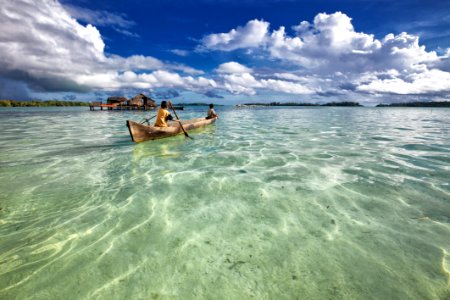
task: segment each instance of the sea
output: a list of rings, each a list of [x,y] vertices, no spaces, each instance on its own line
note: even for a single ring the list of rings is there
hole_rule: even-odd
[[[136,144],[131,141],[125,120],[139,121],[153,116],[156,112],[128,111],[91,111],[85,107],[0,108],[0,299],[450,299],[450,108],[311,107],[249,107],[217,106],[216,110],[220,117],[215,124],[188,133],[193,139],[180,136]],[[205,116],[208,107],[187,107],[177,114],[183,119]]]

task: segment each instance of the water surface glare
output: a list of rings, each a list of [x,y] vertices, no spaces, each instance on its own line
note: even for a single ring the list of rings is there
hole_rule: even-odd
[[[0,299],[7,299],[279,299],[450,299],[450,109],[412,108],[281,108],[235,109],[231,107],[217,107],[220,118],[215,125],[192,132],[193,140],[181,136],[138,144],[131,143],[125,123],[125,119],[142,120],[144,112],[91,112],[84,108],[0,108]],[[182,118],[199,117],[207,111],[205,107],[178,112]]]

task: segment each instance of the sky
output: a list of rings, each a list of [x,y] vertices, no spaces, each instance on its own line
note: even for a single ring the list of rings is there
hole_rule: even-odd
[[[28,100],[33,99],[56,99],[72,101],[105,101],[110,96],[133,96],[142,92],[157,100],[169,99],[176,103],[187,102],[211,102],[223,104],[233,104],[255,102],[297,102],[320,103],[336,101],[356,101],[366,105],[397,102],[450,100],[450,0],[339,0],[159,0],[155,1],[133,0],[102,1],[98,0],[0,0],[0,99]]]

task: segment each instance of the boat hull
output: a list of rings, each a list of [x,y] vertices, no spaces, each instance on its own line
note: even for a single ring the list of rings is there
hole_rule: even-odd
[[[159,139],[173,136],[178,135],[183,133],[178,121],[169,122],[170,127],[156,127],[142,124],[135,122],[131,120],[127,120],[127,125],[132,141],[137,143],[146,141]],[[208,119],[202,118],[197,118],[195,119],[181,121],[183,128],[187,131],[209,125],[215,122],[217,118]]]

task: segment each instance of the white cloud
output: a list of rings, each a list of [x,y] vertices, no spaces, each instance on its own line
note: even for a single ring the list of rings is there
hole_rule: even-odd
[[[223,75],[224,88],[233,94],[241,94],[252,95],[256,94],[255,89],[263,86],[258,82],[254,76],[248,73],[243,73],[241,74],[227,74]]]
[[[88,75],[81,75],[77,76],[76,80],[84,85],[90,86],[94,88],[107,88],[116,90],[126,88],[150,89],[157,88],[176,88],[187,89],[200,92],[217,87],[216,81],[202,77],[182,76],[176,73],[160,70],[152,72],[139,74],[132,71],[128,71],[121,73],[108,72],[106,73],[99,73]]]
[[[185,65],[179,64],[172,64],[166,63],[165,66],[166,70],[167,69],[178,71],[181,71],[187,74],[194,75],[199,75],[204,74],[204,72]]]
[[[292,73],[274,73],[273,75],[274,77],[288,80],[292,81],[305,82],[309,81],[309,78],[305,77],[303,77],[296,75]]]
[[[121,71],[132,70],[143,70],[156,69],[164,67],[164,63],[159,60],[155,58],[141,55],[135,55],[125,58],[117,55],[113,55],[107,58],[106,67],[110,67],[112,71],[113,70]]]
[[[221,64],[216,70],[217,73],[242,73],[251,73],[252,71],[251,69],[243,65],[233,61],[231,62],[229,62]]]
[[[141,36],[138,34],[125,29],[118,28],[114,26],[112,28],[117,32],[129,37],[135,38],[139,38]]]
[[[59,3],[52,1],[44,1],[37,5],[32,1],[5,1],[0,12],[0,41],[0,63],[2,67],[2,72],[23,72],[32,77],[59,77],[68,74],[68,78],[74,74],[86,71],[92,62],[95,66],[106,63],[107,59],[103,53],[105,45],[98,30],[91,25],[83,26],[76,22],[63,8]]]
[[[202,46],[207,49],[214,50],[230,51],[242,48],[246,48],[257,47],[261,44],[266,37],[268,31],[269,23],[264,21],[255,19],[250,21],[243,27],[238,27],[235,29],[233,29],[227,33],[212,34],[205,36],[202,40]]]
[[[179,56],[181,56],[185,57],[189,55],[189,52],[185,50],[177,49],[173,49],[169,51]]]
[[[279,61],[283,65],[297,66],[296,75],[283,72],[276,72],[271,79],[259,80],[259,88],[270,87],[274,90],[303,94],[314,91],[335,90],[342,86],[346,86],[345,93],[358,92],[412,94],[431,94],[448,92],[447,80],[450,73],[450,49],[446,55],[440,56],[434,51],[427,51],[425,46],[419,44],[419,37],[404,32],[397,35],[389,34],[382,39],[376,39],[374,35],[355,31],[351,18],[340,12],[331,14],[319,13],[311,23],[304,21],[293,27],[295,35],[290,37],[283,26],[269,33],[267,21],[259,28],[257,38],[247,45],[241,42],[243,36],[247,36],[249,24],[258,20],[251,21],[243,28],[239,27],[227,33],[211,34],[203,39],[203,45],[210,50],[230,51],[242,48],[254,50],[256,46],[259,50],[258,55],[262,60]],[[314,87],[314,80],[307,82],[312,77],[321,77],[322,87]],[[246,87],[255,89],[255,86],[250,85]]]
[[[221,75],[223,83],[223,88],[233,94],[238,94],[255,95],[257,89],[262,89],[284,93],[291,94],[308,94],[313,93],[313,89],[310,88],[301,83],[283,80],[258,78],[251,74],[252,70],[236,62],[229,62],[220,65],[216,70]],[[290,77],[293,78],[299,79],[299,77]]]
[[[450,94],[450,50],[441,56],[419,44],[419,37],[405,33],[387,35],[382,39],[376,39],[373,35],[355,31],[349,16],[339,12],[332,14],[318,14],[311,23],[304,21],[293,27],[296,35],[290,36],[284,27],[269,31],[269,23],[261,20],[251,20],[244,26],[233,29],[226,33],[211,34],[204,37],[199,47],[205,50],[229,51],[244,49],[240,54],[252,56],[252,68],[247,67],[240,61],[231,61],[219,64],[210,77],[202,71],[185,65],[138,54],[127,57],[104,53],[105,44],[99,30],[91,24],[83,26],[59,2],[52,0],[33,1],[29,0],[3,1],[0,11],[0,80],[14,80],[27,83],[26,89],[44,91],[86,91],[90,89],[116,90],[129,88],[142,89],[166,88],[183,89],[204,94],[214,89],[221,89],[233,94],[255,95],[261,90],[279,93],[301,95],[328,95],[341,93],[350,96],[363,93],[367,96],[377,97],[381,94],[416,95]],[[124,15],[117,15],[122,18],[114,19],[113,15],[103,14],[95,21],[110,26],[115,19],[120,29],[126,30],[134,24],[127,21]],[[85,21],[96,16],[94,11],[78,11],[78,16],[83,15]],[[182,50],[175,49],[170,52],[180,55],[188,54]]]
[[[412,68],[416,65],[433,59],[433,53],[428,54],[418,45],[418,41],[415,37],[405,34],[401,34],[397,36],[389,35],[382,41],[375,39],[373,35],[356,32],[349,17],[341,12],[331,14],[322,13],[317,15],[312,24],[305,21],[294,27],[298,35],[294,37],[287,36],[283,27],[273,32],[266,46],[271,56],[278,59],[292,62],[304,67],[321,73],[340,72],[362,72],[374,70],[382,70],[386,68]]]
[[[103,27],[110,27],[117,32],[129,37],[138,38],[139,36],[138,34],[130,31],[130,28],[136,25],[134,21],[129,19],[128,15],[121,13],[116,13],[103,10],[93,10],[69,4],[62,5],[69,13],[73,17],[78,20],[83,21],[92,25]]]
[[[66,4],[64,6],[65,10],[69,12],[71,16],[79,20],[81,20],[94,25],[107,26],[112,25],[123,28],[129,28],[135,25],[135,23],[133,20],[129,20],[125,14],[115,13],[107,11],[101,10],[93,10],[73,5]]]
[[[293,82],[287,81],[270,79],[266,80],[262,79],[261,82],[262,86],[267,89],[275,91],[280,92],[291,94],[311,94],[315,92],[311,89],[301,84]]]
[[[410,74],[406,76],[403,79],[397,76],[386,79],[375,79],[366,84],[360,85],[357,90],[372,93],[387,93],[404,95],[411,94],[418,95],[416,94],[449,93],[450,91],[450,73],[434,69],[433,70],[429,70],[419,73]]]
[[[123,57],[115,55],[108,55],[104,53],[105,44],[98,29],[90,24],[84,26],[77,22],[59,2],[51,0],[36,1],[22,0],[3,2],[0,12],[0,66],[0,77],[9,78],[25,81],[34,89],[49,91],[82,91],[88,88],[97,89],[116,89],[130,87],[139,87],[174,86],[196,90],[213,83],[202,78],[194,78],[190,76],[181,76],[173,71],[178,71],[192,75],[198,75],[204,72],[180,64],[163,62],[157,58],[140,55],[133,55],[129,57]],[[133,25],[119,18],[114,18],[110,15],[102,15],[98,21],[107,24],[116,22],[124,28]],[[151,73],[136,74],[135,71]],[[90,11],[82,11],[87,16]]]

